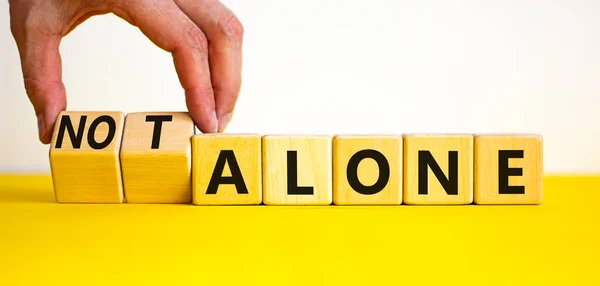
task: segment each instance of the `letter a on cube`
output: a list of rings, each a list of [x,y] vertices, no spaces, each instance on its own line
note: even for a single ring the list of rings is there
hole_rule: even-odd
[[[261,150],[261,137],[257,135],[217,134],[199,134],[192,137],[193,153],[193,173],[192,177],[193,193],[193,202],[197,205],[256,205],[262,203]]]
[[[123,190],[121,168],[119,157],[124,119],[124,114],[120,112],[72,112],[64,111],[59,114],[55,126],[49,156],[56,200],[60,203],[123,203]]]
[[[543,197],[543,141],[541,136],[533,134],[483,134],[475,136],[475,179],[474,200],[476,204],[541,204]]]
[[[128,203],[190,203],[192,198],[191,191],[191,138],[194,133],[194,123],[188,112],[145,112],[143,113],[129,113],[126,118],[122,146],[120,155],[122,167],[125,195]]]

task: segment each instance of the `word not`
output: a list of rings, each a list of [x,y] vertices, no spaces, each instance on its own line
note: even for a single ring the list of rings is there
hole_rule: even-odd
[[[196,134],[193,121],[187,112],[163,112],[131,113],[126,116],[120,112],[62,112],[57,120],[50,149],[50,160],[56,200],[60,203],[190,203],[199,205],[319,205],[382,205],[421,204],[425,205],[476,204],[540,204],[542,200],[542,137],[534,134],[454,134],[350,135],[322,136],[231,134]]]

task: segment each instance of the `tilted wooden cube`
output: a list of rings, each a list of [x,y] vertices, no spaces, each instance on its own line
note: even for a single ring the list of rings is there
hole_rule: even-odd
[[[372,135],[356,136],[344,135],[346,136],[334,136],[333,141],[333,202],[337,205],[398,205],[402,203],[402,136],[382,136]]]
[[[474,200],[476,204],[541,204],[543,197],[543,141],[541,136],[533,134],[482,134],[475,137],[475,179]]]
[[[447,134],[405,134],[404,139],[404,203],[409,204],[471,204],[473,200],[473,135]]]
[[[192,137],[193,155],[192,181],[193,193],[193,202],[197,205],[256,205],[262,203],[261,135],[223,134],[199,134]]]
[[[121,168],[119,157],[124,120],[125,116],[120,112],[77,112],[63,111],[58,115],[53,134],[49,157],[56,200],[60,203],[123,203],[123,190]]]
[[[194,134],[194,123],[188,112],[146,112],[142,113],[129,113],[126,118],[122,145],[120,155],[125,195],[128,203],[190,203],[192,199],[191,190],[191,138]]]
[[[330,205],[332,201],[332,159],[331,146],[332,138],[328,136],[303,136],[267,135],[262,138],[263,174],[263,199],[265,204],[270,205]]]

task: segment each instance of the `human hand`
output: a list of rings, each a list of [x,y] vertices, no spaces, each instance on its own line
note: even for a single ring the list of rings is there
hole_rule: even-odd
[[[66,110],[66,94],[63,82],[59,46],[61,39],[78,25],[94,15],[113,13],[138,28],[157,46],[172,53],[175,67],[181,84],[185,91],[186,103],[191,116],[200,130],[205,133],[222,132],[231,118],[241,86],[241,73],[243,26],[235,15],[218,0],[61,0],[54,1],[37,0],[9,0],[10,6],[11,30],[19,50],[25,88],[37,116],[40,141],[46,144],[50,143],[54,124],[60,111]]]

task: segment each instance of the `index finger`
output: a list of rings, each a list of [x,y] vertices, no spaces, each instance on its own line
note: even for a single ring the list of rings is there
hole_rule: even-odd
[[[218,123],[215,108],[215,103],[208,58],[208,42],[200,28],[184,14],[174,2],[166,1],[151,0],[144,3],[133,2],[134,4],[125,1],[119,6],[113,6],[113,13],[139,28],[151,41],[161,48],[172,53],[175,67],[181,84],[185,91],[187,106],[191,116],[201,131],[205,133],[218,132]]]
[[[211,75],[215,96],[216,111],[219,122],[219,132],[223,132],[231,118],[239,95],[241,84],[242,54],[242,46],[244,29],[238,18],[226,7],[219,0],[204,0],[200,1],[190,0],[175,0],[176,4],[205,32],[210,42],[209,49],[209,58]]]

